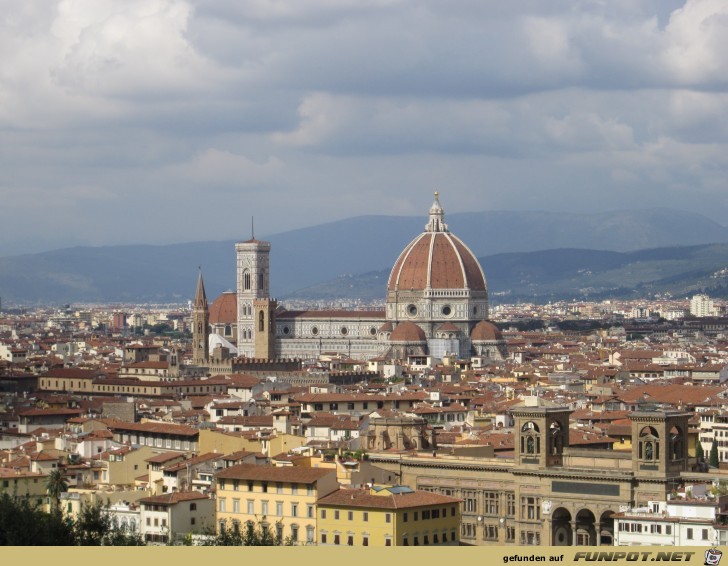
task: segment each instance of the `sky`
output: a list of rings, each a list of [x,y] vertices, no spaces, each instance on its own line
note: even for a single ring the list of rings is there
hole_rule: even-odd
[[[253,215],[257,234],[271,234],[365,214],[426,215],[436,189],[447,213],[480,210],[538,210],[583,213],[662,206],[701,213],[725,225],[728,201],[728,1],[717,0],[284,0],[0,0],[0,257],[72,246],[248,239]]]

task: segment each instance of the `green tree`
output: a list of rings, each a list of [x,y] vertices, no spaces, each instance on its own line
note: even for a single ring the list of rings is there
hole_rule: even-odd
[[[75,543],[72,521],[67,518],[63,517],[59,509],[55,507],[49,514],[42,510],[37,503],[33,503],[28,496],[14,497],[4,493],[0,498],[0,546],[69,546]]]
[[[255,523],[249,520],[241,530],[239,523],[235,523],[230,527],[227,522],[221,523],[220,530],[216,535],[212,535],[204,542],[200,545],[211,546],[293,546],[293,541],[289,539],[284,540],[280,534],[281,530],[280,528],[281,522],[277,523],[275,531],[271,529],[270,525],[261,522]]]
[[[719,467],[719,462],[718,445],[716,439],[712,443],[711,449],[709,455],[709,465],[716,468]]]
[[[68,490],[68,484],[62,470],[59,468],[55,468],[50,473],[46,482],[46,489],[49,497],[53,504],[53,508],[58,509],[60,504],[60,495]]]
[[[704,461],[705,457],[705,454],[700,441],[696,441],[696,458],[698,462]]]
[[[108,513],[108,506],[103,506],[99,501],[94,504],[84,504],[74,524],[74,531],[77,545],[84,546],[143,546],[144,542],[139,534],[130,532],[124,526],[119,526],[114,518]]]

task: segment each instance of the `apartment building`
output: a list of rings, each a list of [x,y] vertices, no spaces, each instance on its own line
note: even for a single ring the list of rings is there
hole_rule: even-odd
[[[217,510],[218,532],[222,524],[232,528],[241,528],[249,522],[273,529],[284,539],[289,539],[295,544],[313,544],[317,540],[316,529],[316,505],[318,500],[338,489],[336,470],[293,466],[278,467],[241,464],[224,469],[216,474],[217,490]]]

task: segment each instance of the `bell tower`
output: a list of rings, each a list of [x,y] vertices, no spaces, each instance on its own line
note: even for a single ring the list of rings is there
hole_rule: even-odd
[[[269,242],[257,240],[254,237],[248,241],[236,243],[237,271],[237,307],[238,337],[237,344],[239,355],[249,357],[256,356],[256,342],[257,314],[253,301],[269,298],[269,259],[271,246]]]
[[[511,411],[514,419],[516,463],[518,467],[533,468],[544,468],[563,465],[563,454],[564,448],[569,446],[569,417],[572,411],[567,407],[560,406],[537,397],[527,397],[522,404],[513,407]]]
[[[193,334],[193,356],[194,364],[200,366],[207,364],[209,356],[209,310],[204,285],[202,273],[200,269],[192,312]]]
[[[275,313],[277,306],[277,301],[265,298],[267,299],[257,299],[253,301],[253,310],[255,314],[255,329],[254,333],[255,357],[267,360],[271,360],[275,358]]]

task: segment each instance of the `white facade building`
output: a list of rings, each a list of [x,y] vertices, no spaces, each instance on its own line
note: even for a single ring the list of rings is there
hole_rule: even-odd
[[[714,546],[719,543],[716,527],[719,512],[728,508],[728,496],[723,496],[716,499],[650,501],[646,507],[629,509],[614,516],[615,546]]]

